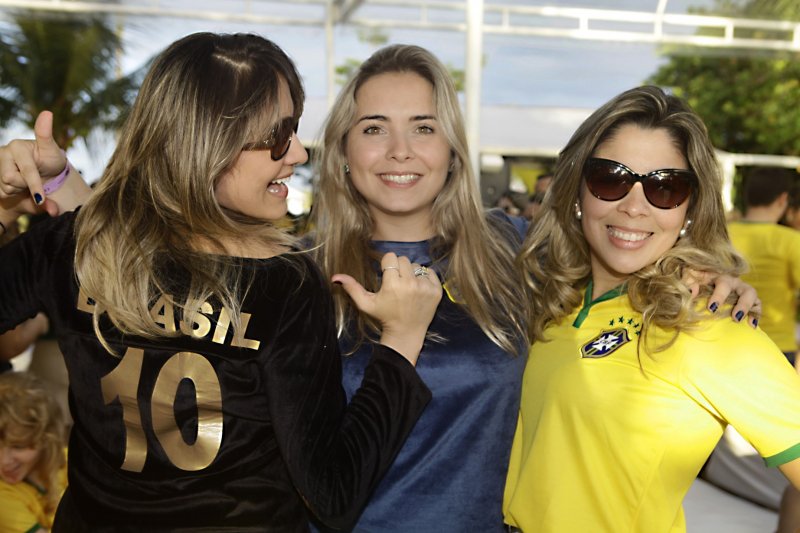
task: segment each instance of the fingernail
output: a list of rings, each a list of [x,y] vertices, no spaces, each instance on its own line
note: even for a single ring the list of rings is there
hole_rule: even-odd
[[[716,313],[719,307],[717,302],[713,302],[710,306],[709,308],[712,313]]]
[[[753,327],[755,328],[757,327],[759,322],[757,318],[754,318],[753,321]]]
[[[34,200],[37,205],[41,205],[43,202],[43,198],[41,194],[39,193],[35,193],[34,196]]]
[[[741,321],[744,315],[744,311],[741,310],[737,312],[735,316],[736,320],[737,321]]]

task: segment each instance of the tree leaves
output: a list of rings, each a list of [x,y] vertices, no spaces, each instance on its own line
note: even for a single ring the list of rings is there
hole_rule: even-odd
[[[648,81],[672,89],[674,93],[685,98],[705,121],[713,143],[717,148],[731,152],[785,155],[800,155],[800,54],[788,52],[755,52],[751,50],[727,50],[703,51],[672,48],[667,53],[669,60]],[[800,3],[753,0],[749,2],[717,2],[725,14],[752,17],[758,16],[800,18]]]
[[[127,76],[119,76],[117,72],[117,58],[122,52],[120,39],[106,18],[98,16],[94,17],[20,12],[13,19],[15,24],[0,37],[0,126],[15,120],[32,125],[40,111],[47,109],[54,112],[54,138],[65,150],[79,138],[86,142],[94,129],[112,129],[118,124],[120,116],[126,112],[135,97],[144,69]]]

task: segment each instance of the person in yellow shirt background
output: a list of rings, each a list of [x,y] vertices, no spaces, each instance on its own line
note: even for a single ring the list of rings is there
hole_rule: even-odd
[[[729,229],[732,241],[739,252],[743,254],[750,266],[750,271],[742,277],[756,288],[763,303],[763,311],[760,326],[781,349],[796,368],[800,369],[800,362],[795,358],[798,348],[796,330],[798,291],[800,287],[800,233],[798,229],[797,203],[798,177],[796,172],[783,168],[762,167],[754,169],[746,178],[744,192],[745,214],[741,220],[730,224]],[[778,533],[794,532],[800,525],[800,491],[787,485],[780,503],[780,514]],[[742,468],[737,462],[731,463],[728,450],[738,436],[726,434],[709,462],[709,469],[716,468],[724,459],[728,469],[735,470]],[[751,485],[736,478],[733,483],[742,491]],[[778,224],[783,218],[789,227]],[[749,468],[750,478],[754,474]]]
[[[51,527],[56,508],[66,485],[66,435],[63,415],[57,403],[37,378],[23,372],[9,372],[0,375],[0,510],[0,533],[23,533],[48,531]]]
[[[791,169],[771,167],[760,167],[752,170],[746,178],[744,191],[745,213],[743,219],[729,224],[729,233],[735,248],[742,254],[749,264],[749,270],[741,278],[755,287],[763,304],[763,310],[759,325],[779,347],[794,365],[797,348],[795,325],[797,310],[797,292],[800,287],[800,232],[778,224],[784,215],[789,204],[789,194],[798,175]]]

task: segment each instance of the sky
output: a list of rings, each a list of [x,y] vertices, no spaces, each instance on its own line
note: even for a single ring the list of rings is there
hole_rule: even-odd
[[[641,84],[665,61],[655,45],[644,43],[622,43],[587,41],[548,37],[506,36],[486,34],[483,42],[482,105],[586,109],[586,114],[623,90]],[[126,73],[136,68],[177,38],[198,31],[231,32],[255,32],[270,38],[286,50],[296,63],[304,80],[308,99],[324,101],[326,97],[325,33],[323,27],[279,25],[272,26],[180,18],[128,17],[120,20],[125,51],[121,59],[121,70]],[[463,69],[465,61],[465,35],[454,31],[415,30],[399,28],[386,31],[390,43],[413,43],[428,48],[447,64]],[[546,2],[539,0],[502,0],[504,4],[527,5],[549,5],[646,11],[653,12],[659,0],[571,0]],[[113,138],[105,134],[95,139],[91,152],[80,147],[71,152],[70,156],[91,182],[99,176],[113,146]],[[335,63],[340,64],[347,58],[366,59],[377,47],[359,41],[352,25],[335,28]],[[269,14],[318,19],[321,15],[320,6],[291,4],[284,2],[250,2]],[[671,0],[668,4],[668,12],[684,13],[688,6],[708,5],[711,0]],[[306,124],[320,124],[323,116],[301,122],[301,137],[309,141],[318,134]],[[220,2],[205,0],[174,0],[163,4],[184,4],[199,9],[209,5],[220,6]],[[360,17],[385,16],[381,9],[367,4],[356,14]],[[0,143],[20,135],[24,130],[7,130],[0,133]],[[401,18],[415,15],[396,10],[391,15]],[[226,7],[235,12],[237,0],[227,0]],[[499,0],[486,0],[486,6],[496,4]],[[487,22],[492,22],[492,16],[487,14]]]

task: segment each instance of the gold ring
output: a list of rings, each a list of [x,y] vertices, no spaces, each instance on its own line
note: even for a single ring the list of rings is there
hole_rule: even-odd
[[[382,269],[382,272],[384,272],[388,270],[397,270],[399,274],[399,267],[393,266],[387,266]]]

